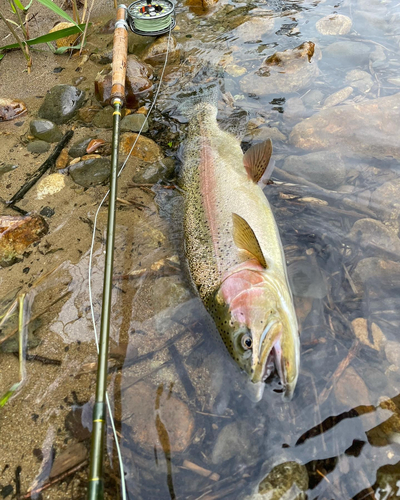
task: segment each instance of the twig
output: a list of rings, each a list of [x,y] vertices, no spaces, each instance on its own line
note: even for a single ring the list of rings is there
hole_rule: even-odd
[[[92,9],[94,4],[94,0],[92,0],[92,2],[89,9],[84,31],[81,43],[81,46],[79,54],[81,55],[84,46],[87,33],[88,25],[89,25],[89,21]]]
[[[187,460],[184,460],[182,465],[181,467],[189,470],[204,477],[206,477],[214,481],[219,481],[220,477],[220,475],[204,468],[194,463]]]
[[[54,165],[61,152],[68,143],[72,137],[74,133],[71,129],[65,134],[61,140],[57,145],[53,152],[43,164],[39,168],[32,178],[18,190],[16,194],[6,203],[9,207],[13,205],[22,199],[25,195],[35,184],[42,176],[44,173]]]
[[[84,467],[87,463],[87,460],[85,460],[73,468],[57,476],[50,481],[46,483],[42,486],[41,487],[36,489],[29,492],[25,495],[21,497],[20,496],[20,500],[30,499],[32,496],[45,490],[52,486],[58,482],[73,474]]]

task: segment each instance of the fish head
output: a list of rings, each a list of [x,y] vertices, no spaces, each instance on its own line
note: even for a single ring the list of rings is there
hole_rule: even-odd
[[[284,398],[291,399],[297,380],[299,368],[299,354],[300,348],[297,322],[292,303],[292,298],[286,284],[277,276],[270,273],[254,261],[248,261],[237,266],[224,276],[222,284],[214,295],[210,310],[222,338],[228,350],[235,361],[248,375],[254,384],[262,384],[276,369],[284,389]]]

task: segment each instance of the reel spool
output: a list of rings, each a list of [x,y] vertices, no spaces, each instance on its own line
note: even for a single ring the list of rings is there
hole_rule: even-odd
[[[175,17],[174,4],[169,0],[155,0],[154,2],[151,0],[138,0],[129,5],[128,10],[128,22],[129,26],[134,33],[145,36],[157,36],[167,33],[175,27]]]

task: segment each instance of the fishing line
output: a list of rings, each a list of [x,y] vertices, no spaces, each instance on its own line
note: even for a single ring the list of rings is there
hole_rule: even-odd
[[[88,278],[88,282],[89,296],[91,315],[95,338],[97,352],[99,353],[99,343],[94,312],[92,289],[92,273],[93,255],[98,215],[102,206],[110,193],[109,189],[97,208],[94,219],[92,238],[89,257]],[[152,103],[143,123],[129,152],[118,173],[118,177],[120,176],[126,165],[140,136],[149,116],[155,105],[161,86],[168,58],[171,34],[173,26],[171,23],[168,36],[166,55],[163,68],[161,73],[158,87]],[[113,432],[115,444],[117,452],[120,469],[122,493],[123,500],[127,500],[126,491],[125,478],[124,469],[121,452],[110,403],[108,391],[106,393],[106,399],[109,416]]]

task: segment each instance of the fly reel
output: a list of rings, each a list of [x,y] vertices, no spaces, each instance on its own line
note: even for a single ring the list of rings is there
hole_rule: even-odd
[[[167,33],[175,27],[175,17],[174,4],[169,0],[139,0],[132,3],[128,8],[128,23],[132,31],[138,35],[149,36],[157,36]]]

